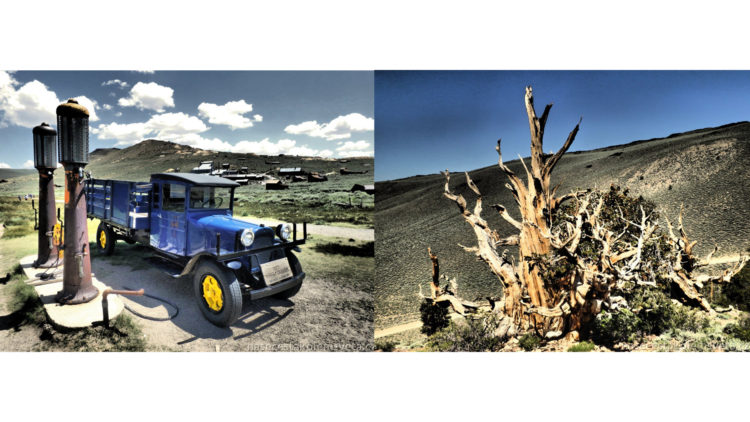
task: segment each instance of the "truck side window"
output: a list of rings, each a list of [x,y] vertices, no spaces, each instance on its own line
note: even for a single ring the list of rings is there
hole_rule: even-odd
[[[185,208],[185,186],[181,185],[164,183],[162,188],[163,208],[164,211],[184,212]]]

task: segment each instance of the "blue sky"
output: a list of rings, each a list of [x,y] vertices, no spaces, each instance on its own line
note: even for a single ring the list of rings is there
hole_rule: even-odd
[[[55,107],[73,96],[90,110],[90,148],[127,147],[148,138],[163,139],[206,149],[274,155],[283,154],[331,157],[372,156],[374,151],[373,72],[353,72],[173,71],[142,72],[130,71],[0,71],[0,167],[31,168],[32,150],[32,128],[44,121],[55,125]]]
[[[503,157],[508,160],[529,156],[529,129],[524,103],[524,86],[533,85],[536,109],[540,115],[547,103],[554,102],[545,131],[545,151],[558,150],[581,116],[584,120],[570,151],[586,150],[643,139],[667,136],[674,133],[750,119],[750,72],[742,71],[423,71],[376,71],[375,76],[376,159],[375,180],[387,180],[421,174],[431,174],[447,168],[453,171],[470,170],[494,164],[498,160],[494,149],[497,138],[502,138]]]

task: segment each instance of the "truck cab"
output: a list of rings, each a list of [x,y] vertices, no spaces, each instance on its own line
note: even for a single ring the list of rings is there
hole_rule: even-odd
[[[154,251],[152,263],[174,277],[191,277],[198,305],[206,318],[217,326],[228,326],[240,316],[244,296],[252,300],[270,296],[289,299],[299,291],[305,275],[295,254],[306,239],[306,224],[302,224],[302,238],[298,239],[297,225],[282,224],[272,227],[233,218],[234,193],[239,184],[231,180],[205,174],[185,173],[161,173],[152,175],[149,184],[94,179],[86,183],[86,192],[90,199],[89,216],[102,219],[96,237],[99,250],[111,254],[117,239],[146,244]],[[128,211],[128,219],[116,219],[115,215],[123,216]],[[113,214],[107,210],[121,210]]]

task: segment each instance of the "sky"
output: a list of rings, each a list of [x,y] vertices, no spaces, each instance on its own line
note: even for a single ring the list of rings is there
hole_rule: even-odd
[[[313,71],[307,72],[273,71],[26,71],[12,72],[0,70],[0,168],[33,168],[32,128],[43,122],[56,126],[55,108],[69,98],[75,98],[90,111],[89,138],[90,149],[114,147],[123,148],[151,138],[165,140],[211,150],[272,155],[280,154],[331,157],[372,156],[374,151],[373,72]]]
[[[674,133],[750,120],[750,72],[744,71],[407,71],[375,71],[376,162],[375,181],[389,180],[421,174],[433,174],[446,169],[453,171],[472,170],[497,163],[496,141],[501,138],[503,158],[507,161],[529,156],[529,127],[524,102],[525,85],[532,85],[537,112],[540,116],[546,104],[554,103],[546,125],[544,149],[548,152],[558,150],[581,117],[583,123],[570,151],[587,150],[639,140],[667,136]]]

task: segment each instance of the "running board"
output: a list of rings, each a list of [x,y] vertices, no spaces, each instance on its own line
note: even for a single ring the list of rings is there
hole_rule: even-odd
[[[176,264],[170,262],[155,256],[151,256],[144,259],[158,270],[168,275],[173,278],[181,278],[182,268]]]

